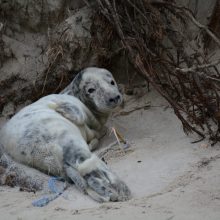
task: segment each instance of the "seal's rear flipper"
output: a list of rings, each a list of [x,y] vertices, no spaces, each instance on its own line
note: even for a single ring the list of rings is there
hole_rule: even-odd
[[[66,174],[74,183],[79,190],[85,194],[87,194],[87,184],[86,182],[80,174],[76,169],[68,165],[65,165],[65,168]]]
[[[21,190],[30,191],[47,190],[47,183],[50,177],[43,173],[33,168],[31,168],[16,162],[11,159],[11,157],[5,154],[1,154],[3,155],[0,158],[0,166],[5,171],[0,173],[0,185],[8,185],[13,187],[15,186],[19,186]]]
[[[88,195],[94,200],[101,203],[105,202],[109,202],[110,201],[110,197],[105,197],[100,195],[90,188],[88,188],[87,191]]]

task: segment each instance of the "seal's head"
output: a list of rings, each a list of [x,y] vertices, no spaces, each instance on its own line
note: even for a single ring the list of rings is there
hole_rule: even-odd
[[[66,91],[66,93],[71,94],[77,97],[91,110],[97,113],[104,114],[109,114],[113,109],[121,104],[122,100],[122,95],[119,91],[118,87],[111,73],[107,69],[92,67],[90,67],[83,70],[79,73],[77,75],[74,79],[70,86],[71,92]]]

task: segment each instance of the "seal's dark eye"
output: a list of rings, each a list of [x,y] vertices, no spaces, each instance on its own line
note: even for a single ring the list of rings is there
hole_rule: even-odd
[[[111,85],[115,85],[115,83],[112,79],[111,84]]]
[[[88,93],[92,93],[96,90],[94,88],[90,88],[89,90],[88,88]]]

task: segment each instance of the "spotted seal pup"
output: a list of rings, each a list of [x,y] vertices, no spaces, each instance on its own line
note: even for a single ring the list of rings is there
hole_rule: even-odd
[[[0,135],[0,141],[5,152],[14,160],[20,163],[39,170],[50,175],[61,176],[70,180],[83,192],[99,202],[112,201],[123,201],[130,198],[130,191],[124,182],[119,179],[107,166],[104,162],[97,157],[92,151],[97,147],[98,140],[103,134],[102,130],[111,111],[122,102],[122,96],[112,75],[108,70],[94,67],[89,67],[78,73],[70,85],[65,88],[60,94],[54,94],[43,97],[34,103],[24,108],[11,118],[2,129]]]

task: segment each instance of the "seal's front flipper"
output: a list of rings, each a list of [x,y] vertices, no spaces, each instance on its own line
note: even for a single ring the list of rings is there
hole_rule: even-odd
[[[86,117],[84,113],[78,106],[73,104],[74,103],[64,102],[58,102],[60,103],[56,103],[55,107],[52,108],[56,111],[56,112],[60,114],[67,119],[78,125],[80,125],[84,124]]]
[[[98,149],[99,143],[99,142],[97,138],[95,138],[91,140],[88,144],[90,150],[92,151],[96,149],[97,147]]]

